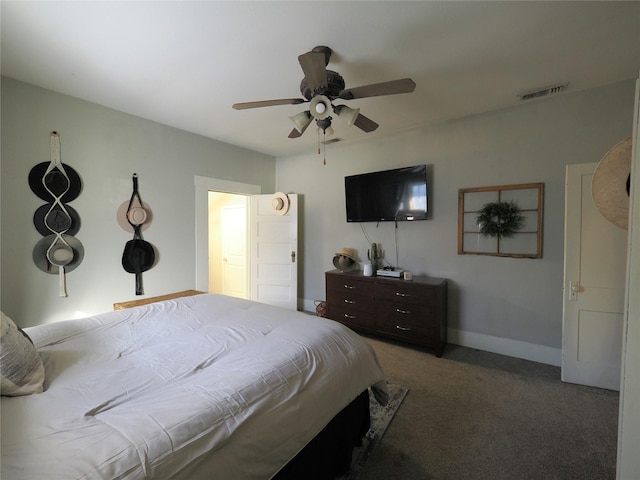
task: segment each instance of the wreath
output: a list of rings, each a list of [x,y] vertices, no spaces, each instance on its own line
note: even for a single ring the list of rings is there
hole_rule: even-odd
[[[484,236],[497,237],[509,237],[522,227],[524,218],[521,213],[517,205],[512,202],[494,202],[485,204],[479,212],[476,219],[480,229],[480,233]]]

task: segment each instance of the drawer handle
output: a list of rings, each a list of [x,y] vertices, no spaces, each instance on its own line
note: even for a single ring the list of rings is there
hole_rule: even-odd
[[[411,294],[399,292],[396,292],[395,295],[401,297],[410,297],[411,295]]]
[[[411,331],[411,328],[409,327],[405,327],[398,325],[396,325],[396,329],[403,331]]]
[[[355,287],[347,284],[344,284],[344,288],[351,289],[355,289]]]
[[[344,314],[344,317],[348,319],[356,319],[356,316],[347,314]]]
[[[396,311],[397,313],[406,314],[411,314],[412,312],[408,310],[403,310],[399,308],[397,308]]]
[[[354,304],[357,302],[355,301],[346,299],[345,298],[344,303],[350,304]]]

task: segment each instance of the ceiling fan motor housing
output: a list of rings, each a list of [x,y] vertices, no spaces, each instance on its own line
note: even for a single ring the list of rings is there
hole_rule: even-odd
[[[339,96],[340,92],[345,89],[345,83],[343,77],[335,71],[327,70],[327,88],[323,91],[315,92],[310,89],[307,82],[306,77],[302,79],[300,86],[300,92],[307,100],[311,100],[315,94],[324,94],[333,100]]]

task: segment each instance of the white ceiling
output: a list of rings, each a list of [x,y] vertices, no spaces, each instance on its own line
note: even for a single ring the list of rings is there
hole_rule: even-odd
[[[380,124],[376,131],[368,134],[334,119],[335,136],[348,143],[393,132],[516,105],[519,94],[568,81],[568,93],[636,77],[640,71],[640,2],[507,2],[291,1],[285,2],[205,1],[199,2],[147,1],[139,2],[1,1],[1,66],[3,75],[212,138],[279,157],[317,149],[318,136],[311,126],[300,139],[286,138],[293,126],[288,117],[309,108],[304,104],[236,111],[231,108],[232,103],[298,97],[302,71],[296,57],[318,45],[326,45],[335,50],[328,67],[344,76],[347,88],[409,77],[418,84],[414,93],[343,102]]]

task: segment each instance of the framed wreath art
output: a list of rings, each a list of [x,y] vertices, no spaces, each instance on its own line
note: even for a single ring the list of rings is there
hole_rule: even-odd
[[[522,184],[460,189],[458,193],[459,200],[458,209],[458,254],[468,254],[528,258],[542,258],[542,229],[543,183]]]
[[[485,236],[494,237],[510,237],[522,227],[524,218],[517,205],[513,200],[508,202],[494,202],[486,203],[479,212],[476,218],[481,234]]]

